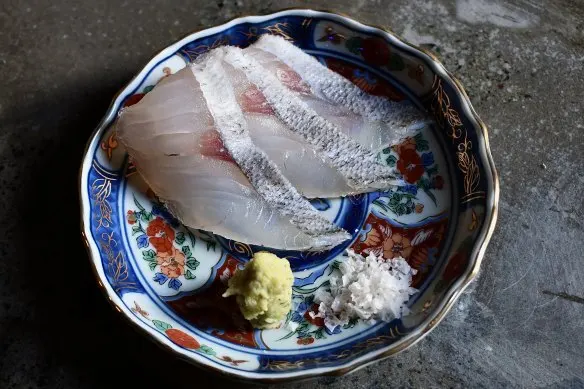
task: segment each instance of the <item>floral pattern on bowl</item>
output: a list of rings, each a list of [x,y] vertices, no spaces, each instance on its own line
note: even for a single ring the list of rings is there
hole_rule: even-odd
[[[119,93],[88,145],[81,171],[81,198],[84,235],[99,282],[118,311],[155,340],[183,358],[234,377],[267,381],[288,380],[323,374],[341,374],[411,346],[438,323],[476,273],[495,222],[499,186],[488,148],[486,129],[475,114],[463,90],[433,57],[403,42],[391,34],[338,15],[307,10],[292,10],[259,17],[248,17],[193,34],[163,50]],[[205,232],[185,228],[163,207],[137,173],[116,138],[111,125],[121,107],[135,104],[163,78],[185,66],[191,60],[215,47],[227,44],[246,46],[265,33],[282,35],[369,93],[399,101],[408,99],[433,117],[434,124],[420,123],[417,135],[379,150],[379,158],[402,173],[407,185],[389,190],[338,199],[315,199],[312,204],[328,218],[352,232],[354,238],[345,245],[323,253],[275,251],[288,259],[294,271],[293,307],[280,329],[255,331],[240,315],[234,300],[220,297],[230,276],[258,250],[267,249],[236,242]],[[315,290],[325,288],[343,260],[346,247],[365,254],[374,253],[389,258],[402,256],[418,271],[413,285],[421,291],[408,302],[412,314],[390,323],[369,324],[357,319],[330,331],[319,318],[313,318]]]

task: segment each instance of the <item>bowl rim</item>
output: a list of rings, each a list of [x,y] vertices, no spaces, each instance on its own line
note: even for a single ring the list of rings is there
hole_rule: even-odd
[[[164,48],[154,55],[128,83],[115,94],[104,116],[88,139],[82,158],[78,178],[78,185],[81,213],[80,218],[81,236],[88,252],[92,270],[100,288],[116,311],[132,324],[132,328],[139,330],[158,345],[174,354],[178,358],[228,378],[269,383],[294,381],[322,376],[339,376],[349,373],[400,352],[418,342],[432,330],[446,315],[463,292],[477,276],[489,242],[494,231],[498,214],[499,190],[499,177],[491,154],[487,127],[477,114],[461,82],[445,68],[438,58],[428,50],[413,45],[388,28],[360,22],[345,14],[324,10],[316,10],[304,8],[287,8],[276,12],[259,15],[239,16],[219,25],[194,31]],[[99,250],[96,243],[87,238],[91,235],[86,218],[90,214],[88,196],[84,191],[84,183],[93,159],[89,152],[98,140],[98,136],[106,129],[116,113],[115,107],[121,102],[121,96],[135,86],[159,60],[177,51],[192,40],[219,32],[246,22],[261,22],[275,17],[292,16],[327,17],[340,20],[357,30],[376,34],[392,44],[410,52],[415,51],[435,73],[452,82],[453,90],[459,95],[463,112],[474,126],[480,129],[478,153],[488,174],[487,180],[489,189],[486,194],[485,221],[475,240],[468,265],[464,272],[455,283],[448,288],[444,297],[432,313],[413,331],[395,343],[337,366],[312,368],[304,371],[272,373],[268,375],[264,373],[240,371],[236,373],[220,365],[212,364],[203,359],[196,359],[138,320],[121,302],[120,298],[103,279],[98,267],[101,262]]]

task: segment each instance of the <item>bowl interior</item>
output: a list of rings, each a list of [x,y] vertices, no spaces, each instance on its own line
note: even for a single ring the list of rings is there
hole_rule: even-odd
[[[117,98],[89,147],[82,171],[82,194],[86,234],[99,279],[117,308],[153,337],[186,358],[230,374],[250,378],[290,377],[328,372],[357,365],[380,354],[398,351],[432,327],[428,323],[439,315],[475,267],[477,247],[482,244],[485,222],[491,211],[487,194],[493,191],[482,133],[455,84],[430,58],[375,29],[364,26],[340,16],[310,11],[287,11],[275,15],[245,18],[193,35],[161,52]],[[293,309],[287,316],[287,325],[275,330],[253,330],[241,316],[233,300],[221,298],[227,279],[260,248],[222,238],[207,232],[187,229],[169,214],[134,169],[111,127],[115,114],[124,106],[136,104],[156,83],[214,47],[229,44],[245,47],[265,33],[282,35],[366,91],[396,101],[408,100],[433,117],[434,124],[420,123],[417,135],[379,150],[382,161],[400,169],[408,184],[388,191],[331,199],[316,199],[311,202],[323,214],[352,233],[351,242],[324,253],[285,251],[274,252],[289,259],[294,271]],[[402,256],[418,271],[413,285],[420,290],[409,302],[411,314],[394,322],[370,324],[357,319],[330,332],[308,313],[315,309],[314,294],[337,270],[346,248],[390,257]]]

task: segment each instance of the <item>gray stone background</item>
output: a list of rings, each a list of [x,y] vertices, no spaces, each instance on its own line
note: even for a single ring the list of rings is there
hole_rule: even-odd
[[[432,48],[464,84],[478,112],[489,127],[492,151],[501,177],[500,217],[479,277],[444,320],[428,337],[407,351],[341,379],[325,378],[301,384],[305,388],[489,387],[584,388],[584,260],[583,256],[584,178],[584,2],[564,0],[498,0],[386,1],[340,0],[336,2],[252,1],[142,1],[0,0],[0,330],[0,388],[184,388],[241,387],[209,375],[167,355],[130,328],[112,310],[95,285],[79,235],[77,172],[86,140],[106,110],[113,95],[159,50],[192,30],[209,27],[238,15],[267,13],[284,7],[297,6],[337,10],[369,23],[385,25],[412,42]]]

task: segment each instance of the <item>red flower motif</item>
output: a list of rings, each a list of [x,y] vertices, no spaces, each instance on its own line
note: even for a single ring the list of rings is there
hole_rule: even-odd
[[[156,257],[158,265],[162,266],[161,267],[161,272],[170,278],[177,278],[184,273],[184,267],[186,258],[184,254],[179,250],[173,247],[172,247],[170,252],[159,252]]]
[[[384,241],[383,248],[383,253],[384,258],[389,259],[397,257],[402,257],[406,260],[412,252],[413,248],[409,239],[403,235],[399,233],[393,233],[391,237],[389,237]]]
[[[126,107],[131,106],[138,103],[145,95],[144,93],[138,93],[131,96],[124,102],[123,106]]]
[[[399,154],[407,150],[416,150],[416,143],[415,138],[410,137],[406,137],[401,143],[394,146],[392,148]]]
[[[200,348],[200,344],[196,339],[182,331],[174,328],[170,328],[165,331],[166,335],[168,336],[171,341],[178,345],[188,349],[196,349]]]
[[[319,310],[319,306],[318,304],[314,304],[305,312],[304,317],[308,322],[314,325],[319,327],[323,327],[324,325],[324,318],[320,317],[311,317],[310,312],[314,315],[318,314]]]
[[[400,160],[397,161],[397,168],[404,178],[408,183],[414,183],[420,179],[424,173],[424,169],[423,164],[421,158],[415,150],[407,149],[401,151],[399,155]]]
[[[127,212],[127,220],[130,225],[132,225],[136,223],[137,219],[134,212],[135,211],[129,210]]]
[[[368,38],[362,41],[362,49],[361,53],[364,59],[367,63],[380,66],[387,65],[390,59],[391,52],[387,43],[383,39],[376,37]]]
[[[302,345],[308,345],[314,343],[314,338],[312,337],[303,337],[305,338],[301,338],[297,339],[297,344]]]
[[[377,78],[377,82],[371,87],[369,87],[367,93],[377,96],[383,96],[388,98],[393,101],[401,101],[405,99],[405,96],[383,79]],[[354,73],[355,70],[364,70],[362,69],[333,58],[328,58],[326,61],[328,67],[332,70],[355,83],[357,83]]]
[[[158,253],[171,253],[173,246],[172,242],[175,238],[175,232],[161,217],[157,217],[157,218],[151,221],[148,226],[146,232],[149,238],[149,242],[154,246]]]
[[[381,245],[382,240],[381,233],[376,228],[372,228],[367,234],[364,243],[368,248],[373,247],[377,247]]]
[[[429,253],[427,247],[419,246],[418,245],[408,260],[408,264],[413,268],[417,270],[419,270],[423,264],[424,265],[427,262]]]
[[[439,176],[434,177],[433,182],[432,184],[434,188],[438,189],[442,189],[444,185],[444,180],[442,176],[438,175]]]

